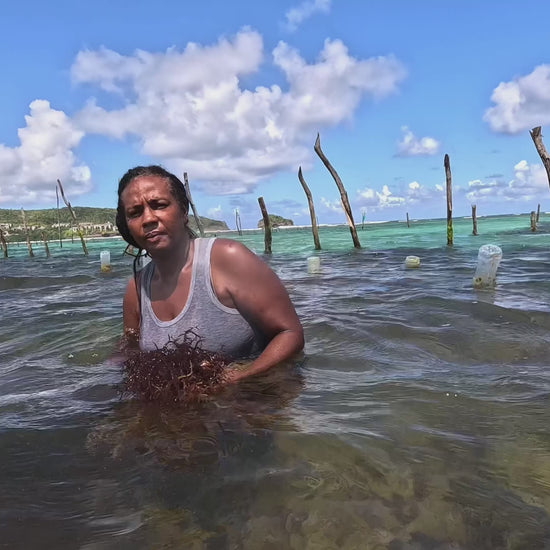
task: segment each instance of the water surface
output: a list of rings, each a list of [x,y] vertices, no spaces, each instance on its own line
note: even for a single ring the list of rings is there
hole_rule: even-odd
[[[479,237],[471,236],[471,220],[455,221],[455,246],[446,247],[445,220],[367,225],[357,232],[364,248],[355,251],[347,227],[321,228],[321,252],[314,252],[310,230],[280,230],[273,233],[273,254],[267,260],[283,280],[303,322],[306,336],[305,363],[235,387],[200,405],[172,410],[120,398],[117,388],[121,375],[117,346],[122,327],[120,302],[132,267],[121,240],[89,241],[90,257],[84,257],[79,243],[50,244],[51,259],[37,243],[33,260],[24,246],[10,247],[10,259],[0,259],[0,488],[0,548],[112,549],[188,548],[223,549],[529,549],[550,548],[550,416],[549,412],[550,244],[547,228],[532,235],[527,216],[479,219]],[[471,288],[478,247],[490,242],[504,249],[495,289],[478,291]],[[261,255],[264,234],[251,231],[238,238]],[[99,251],[111,250],[112,274],[99,272]],[[307,273],[307,256],[320,255],[322,272]],[[404,258],[413,254],[421,258],[420,269],[405,269]]]

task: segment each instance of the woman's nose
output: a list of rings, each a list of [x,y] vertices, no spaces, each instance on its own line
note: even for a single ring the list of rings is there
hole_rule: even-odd
[[[143,225],[146,225],[155,222],[156,220],[154,211],[148,206],[146,206],[143,211],[142,217],[142,221]]]

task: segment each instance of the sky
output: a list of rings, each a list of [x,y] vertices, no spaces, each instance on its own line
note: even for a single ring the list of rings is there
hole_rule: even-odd
[[[313,148],[319,134],[321,147],[345,186],[356,222],[432,218],[446,217],[444,155],[449,155],[452,174],[454,216],[468,216],[476,203],[478,216],[536,211],[550,211],[550,188],[546,173],[528,131],[541,125],[550,150],[550,0],[263,0],[144,0],[49,0],[20,0],[3,5],[0,19],[2,83],[0,97],[0,208],[50,208],[56,205],[55,184],[59,178],[73,206],[117,207],[117,181],[132,166],[159,164],[182,178],[185,171],[199,215],[222,220],[234,229],[237,210],[244,228],[256,227],[261,215],[257,198],[263,197],[269,212],[292,219],[297,226],[311,224],[307,199],[298,178],[299,167],[313,196],[317,219],[320,224],[347,223],[337,186]]]

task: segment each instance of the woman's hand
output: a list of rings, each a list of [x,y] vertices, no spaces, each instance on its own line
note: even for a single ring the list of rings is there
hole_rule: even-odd
[[[251,373],[247,373],[247,371],[254,361],[244,361],[242,362],[234,362],[227,366],[222,378],[222,384],[233,384],[251,375]]]

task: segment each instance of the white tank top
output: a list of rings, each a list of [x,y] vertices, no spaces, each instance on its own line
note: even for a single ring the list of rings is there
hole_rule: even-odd
[[[145,350],[154,350],[162,347],[170,341],[181,341],[184,334],[191,328],[201,339],[200,347],[208,351],[221,353],[232,359],[243,358],[256,354],[265,347],[265,338],[247,322],[237,309],[225,307],[218,299],[214,291],[211,278],[210,264],[211,250],[215,239],[196,238],[194,242],[194,252],[190,288],[187,301],[182,310],[173,320],[163,321],[157,318],[151,304],[151,282],[155,267],[154,262],[150,262],[141,272],[141,308],[140,349]]]

